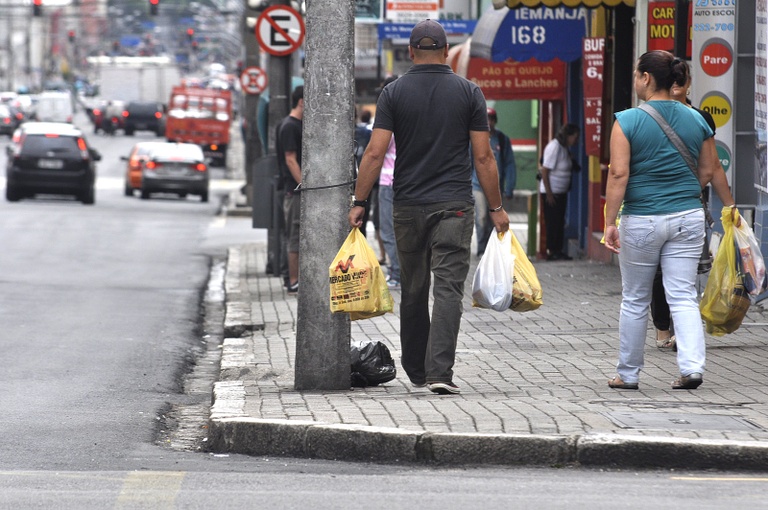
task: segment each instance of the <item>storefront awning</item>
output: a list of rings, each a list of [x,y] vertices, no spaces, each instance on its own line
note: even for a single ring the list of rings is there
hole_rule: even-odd
[[[603,6],[612,7],[622,4],[632,7],[636,6],[636,0],[506,0],[506,5],[510,8],[514,8],[522,6],[527,7],[537,7],[541,6],[552,7],[564,6],[569,7],[589,7],[591,8]]]
[[[570,8],[561,6],[556,8],[540,7],[533,9],[510,9],[504,6],[500,9],[488,8],[478,21],[472,38],[471,56],[481,58],[495,62],[500,62],[510,59],[519,62],[535,59],[541,62],[548,62],[556,58],[567,63],[581,58],[582,39],[586,36],[588,8]]]

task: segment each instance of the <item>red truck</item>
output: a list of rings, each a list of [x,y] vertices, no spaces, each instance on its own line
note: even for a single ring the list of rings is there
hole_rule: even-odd
[[[225,90],[177,86],[172,88],[166,124],[166,137],[169,142],[193,143],[201,146],[206,156],[211,158],[212,164],[216,163],[220,166],[226,166],[226,158],[229,141],[232,118],[232,91]]]

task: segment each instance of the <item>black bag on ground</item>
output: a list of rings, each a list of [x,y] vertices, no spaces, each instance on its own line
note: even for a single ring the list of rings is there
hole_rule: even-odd
[[[393,380],[396,376],[396,368],[388,347],[380,341],[363,343],[351,346],[351,387],[362,387],[373,386]]]

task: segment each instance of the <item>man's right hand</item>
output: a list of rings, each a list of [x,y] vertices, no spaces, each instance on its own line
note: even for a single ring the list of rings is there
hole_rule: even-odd
[[[362,222],[365,212],[365,208],[361,206],[353,206],[350,211],[348,217],[349,223],[351,227],[356,227],[360,228],[362,226]]]

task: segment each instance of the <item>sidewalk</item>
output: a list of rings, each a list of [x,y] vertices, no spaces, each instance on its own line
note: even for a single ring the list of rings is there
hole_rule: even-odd
[[[612,390],[606,384],[614,372],[618,348],[618,323],[621,288],[619,267],[583,261],[534,263],[544,290],[544,305],[538,310],[525,313],[487,311],[471,307],[470,289],[477,258],[473,256],[454,371],[461,395],[441,396],[411,387],[399,364],[399,291],[393,291],[396,313],[352,323],[352,341],[380,340],[388,345],[397,364],[398,378],[382,386],[331,392],[293,390],[297,298],[286,295],[280,278],[265,274],[266,245],[250,244],[230,248],[225,278],[226,312],[220,379],[215,385],[208,440],[211,451],[251,454],[381,462],[425,462],[459,464],[599,465],[629,467],[657,467],[768,470],[768,325],[761,306],[753,306],[739,331],[720,338],[708,336],[708,364],[703,385],[696,391],[670,390],[677,373],[674,353],[658,351],[649,328],[639,391]],[[515,233],[524,236],[525,224],[515,222]]]

